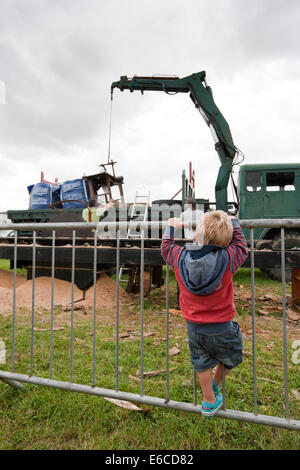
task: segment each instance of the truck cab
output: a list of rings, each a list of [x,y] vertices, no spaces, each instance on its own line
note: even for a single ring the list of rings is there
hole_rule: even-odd
[[[239,179],[238,183],[240,200],[239,215],[239,219],[257,219],[300,218],[300,164],[269,164],[247,164],[240,167]],[[279,229],[254,229],[254,239],[258,240],[267,239],[272,240],[272,248],[275,248],[273,241],[278,235]],[[245,229],[245,235],[249,240],[249,230]]]

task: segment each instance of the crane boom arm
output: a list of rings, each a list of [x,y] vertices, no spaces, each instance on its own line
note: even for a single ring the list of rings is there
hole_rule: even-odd
[[[175,77],[155,76],[151,77],[135,76],[131,79],[126,76],[122,76],[119,81],[112,83],[111,88],[112,94],[115,87],[122,91],[126,89],[132,91],[141,91],[142,94],[145,91],[162,91],[169,94],[182,93],[189,93],[192,100],[195,106],[199,111],[206,123],[209,127],[213,136],[215,144],[215,148],[218,154],[221,163],[215,187],[216,201],[216,208],[227,211],[227,190],[229,179],[232,169],[233,163],[237,150],[233,142],[229,126],[227,122],[215,103],[213,97],[211,88],[207,84],[205,79],[206,73],[203,71],[183,78]]]

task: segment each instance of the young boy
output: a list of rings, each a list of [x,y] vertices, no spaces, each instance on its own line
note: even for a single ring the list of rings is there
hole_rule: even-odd
[[[180,289],[180,305],[183,316],[187,323],[191,360],[198,375],[203,396],[201,412],[206,417],[212,416],[222,407],[223,399],[219,385],[222,378],[222,365],[224,365],[226,374],[233,368],[242,362],[242,339],[238,323],[232,321],[235,315],[234,299],[232,277],[247,258],[248,252],[246,241],[237,219],[220,210],[205,213],[201,222],[197,227],[193,245],[185,248],[176,245],[174,241],[175,228],[182,227],[182,221],[177,218],[169,219],[161,245],[161,254],[166,263],[172,267]],[[216,367],[214,377],[212,371]]]

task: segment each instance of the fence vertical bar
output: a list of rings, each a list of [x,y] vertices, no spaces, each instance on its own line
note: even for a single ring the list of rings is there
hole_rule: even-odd
[[[34,229],[33,233],[32,264],[32,303],[31,324],[31,335],[30,356],[30,376],[34,375],[33,374],[34,349],[34,328],[35,306],[35,287],[36,265],[36,232]]]
[[[222,409],[225,410],[226,410],[226,378],[225,367],[223,363],[222,366],[222,386],[223,404]]]
[[[251,273],[251,303],[252,325],[252,343],[253,365],[253,390],[254,410],[254,414],[258,414],[257,405],[257,384],[256,361],[256,319],[255,306],[256,308],[255,301],[255,274],[254,267],[255,269],[254,262],[254,238],[253,227],[250,230],[250,251]]]
[[[166,268],[166,389],[165,402],[167,403],[169,400],[169,266],[167,263]]]
[[[96,292],[97,270],[97,232],[95,229],[94,236],[94,242],[93,265],[93,343],[92,347],[93,351],[92,353],[93,357],[92,362],[92,387],[95,387],[96,362]]]
[[[120,270],[120,233],[118,229],[116,235],[117,239],[117,243],[116,264],[116,360],[115,383],[115,390],[119,392],[119,294],[120,274],[119,276]]]
[[[289,419],[289,408],[288,385],[288,365],[287,342],[287,338],[286,315],[286,287],[285,264],[285,229],[281,227],[281,264],[282,286],[282,299],[283,321],[283,332],[284,366],[284,379],[285,401],[285,415],[286,419]]]
[[[197,404],[197,374],[194,368],[193,371],[193,403],[195,407]]]
[[[141,380],[140,395],[143,396],[144,394],[144,229],[142,229],[141,234],[141,251],[140,274],[140,331],[141,355]]]
[[[14,372],[15,370],[15,335],[16,313],[16,280],[17,258],[17,241],[18,233],[19,232],[15,231],[14,236],[14,261],[13,288],[13,302],[12,323],[12,341],[11,362],[11,371]]]
[[[73,360],[74,338],[74,293],[75,271],[75,250],[76,232],[74,229],[72,232],[72,261],[71,282],[71,315],[70,336],[70,383],[74,382],[73,381]]]
[[[54,317],[54,289],[55,267],[55,230],[53,230],[52,233],[52,246],[51,267],[51,304],[50,325],[50,350],[49,371],[49,378],[52,379],[53,375],[53,339]]]

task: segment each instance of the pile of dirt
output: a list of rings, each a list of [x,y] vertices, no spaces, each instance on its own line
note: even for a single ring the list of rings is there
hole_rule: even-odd
[[[3,288],[8,288],[13,289],[14,283],[14,273],[10,271],[4,270],[0,270],[0,287]],[[18,287],[24,283],[26,282],[26,278],[22,276],[17,275],[16,278],[16,287]]]
[[[115,281],[103,273],[96,283],[96,306],[110,309],[115,307],[116,301],[116,285]],[[41,307],[48,310],[51,308],[51,291],[52,281],[51,277],[37,277],[35,280],[34,293],[34,301],[35,307]],[[0,296],[1,300],[0,313],[5,313],[11,311],[13,304],[13,277],[9,276],[13,273],[8,272],[0,276]],[[21,308],[31,309],[32,305],[32,296],[33,282],[17,276],[16,301],[16,308]],[[72,294],[72,286],[71,282],[58,279],[54,279],[54,305],[57,306],[65,307],[71,304]],[[85,293],[84,299],[84,293],[74,284],[74,303],[88,308],[93,307],[94,301],[94,286],[90,287]],[[120,285],[120,293],[119,297],[121,305],[132,299]]]
[[[13,291],[12,289],[0,286],[0,297],[1,301],[0,310],[0,314],[3,312],[5,312],[11,308],[13,300]]]
[[[116,282],[111,278],[105,274],[101,274],[96,283],[96,306],[99,307],[114,308],[116,304]],[[84,304],[88,307],[92,307],[94,300],[94,288],[92,285],[87,291],[85,297]],[[126,303],[131,300],[130,296],[120,285],[119,290],[119,300],[120,304]]]
[[[35,279],[35,286],[34,299],[35,305],[47,309],[51,309],[51,286],[52,282],[51,277],[39,277]],[[72,285],[70,282],[58,279],[54,279],[54,305],[59,305],[64,306],[72,301],[71,300]],[[16,296],[17,306],[31,307],[32,303],[32,293],[33,281],[29,280],[16,289]],[[77,301],[83,298],[83,292],[74,285],[74,301]]]
[[[0,270],[0,300],[1,298],[0,312],[6,312],[11,310],[13,302],[14,273],[6,270]],[[16,288],[18,288],[26,282],[26,278],[21,276],[16,275]]]

